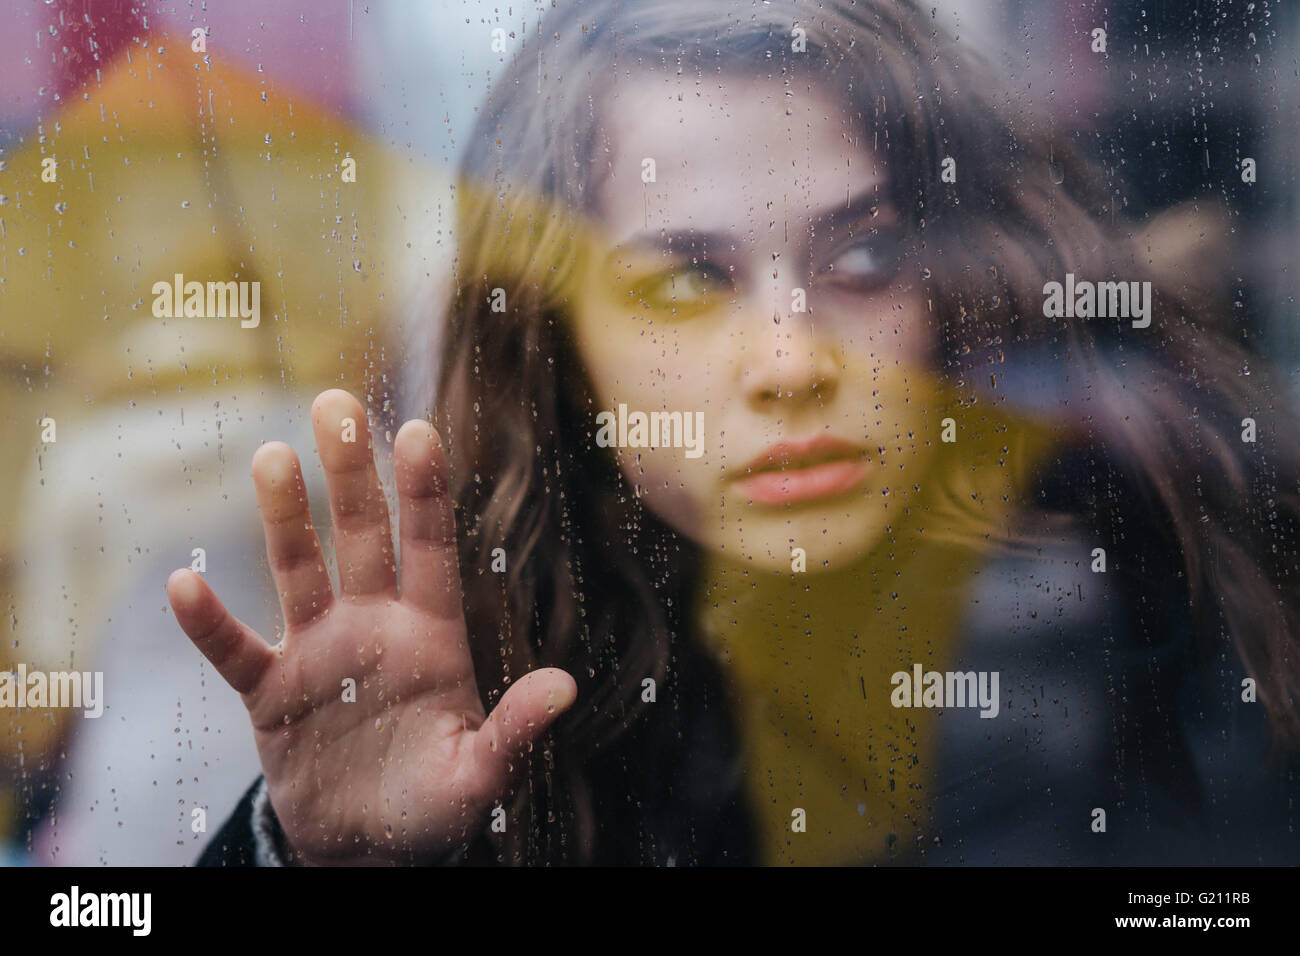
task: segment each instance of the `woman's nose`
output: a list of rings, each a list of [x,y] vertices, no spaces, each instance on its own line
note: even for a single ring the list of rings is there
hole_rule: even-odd
[[[809,312],[796,310],[792,302],[798,300],[792,294],[784,301],[784,310],[770,298],[750,309],[745,317],[746,360],[741,363],[742,382],[747,399],[756,410],[768,410],[773,406],[796,406],[806,403],[828,403],[838,387],[840,371],[837,345],[827,334],[819,331],[815,320]]]

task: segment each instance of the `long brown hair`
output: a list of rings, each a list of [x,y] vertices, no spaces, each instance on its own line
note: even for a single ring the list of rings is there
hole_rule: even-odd
[[[1113,198],[1102,178],[1064,141],[1005,106],[982,69],[909,2],[828,0],[814,8],[786,0],[743,6],[731,0],[596,0],[564,4],[548,13],[494,89],[466,149],[457,183],[459,246],[454,290],[446,312],[434,418],[448,445],[460,525],[462,571],[478,679],[490,708],[510,681],[538,666],[562,666],[579,681],[578,703],[556,726],[519,793],[508,861],[588,859],[594,837],[583,763],[638,721],[643,678],[670,679],[675,650],[685,640],[699,554],[644,507],[592,433],[596,406],[565,317],[583,264],[606,147],[600,122],[614,92],[646,68],[680,71],[707,81],[720,72],[780,75],[796,95],[810,83],[835,87],[855,128],[890,165],[892,198],[916,235],[915,266],[927,288],[946,379],[977,408],[1001,400],[998,383],[1033,353],[1058,377],[1078,383],[1070,441],[1096,451],[1097,479],[1085,501],[1122,551],[1126,514],[1155,513],[1168,550],[1182,553],[1186,600],[1214,611],[1258,689],[1280,741],[1300,742],[1295,661],[1297,449],[1239,442],[1240,420],[1255,416],[1267,436],[1294,436],[1287,410],[1270,405],[1266,374],[1237,342],[1211,294],[1147,261],[1124,223],[1107,223]],[[1139,331],[1123,320],[1054,319],[1043,316],[1043,284],[1068,272],[1091,280],[1153,281],[1152,325]],[[940,181],[945,156],[959,157],[960,187]],[[577,826],[557,837],[542,835],[547,817]],[[497,547],[506,554],[506,574],[490,573]],[[792,50],[793,28],[804,30],[806,51]]]

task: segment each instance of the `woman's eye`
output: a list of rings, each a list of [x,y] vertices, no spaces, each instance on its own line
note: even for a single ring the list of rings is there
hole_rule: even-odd
[[[699,263],[678,267],[658,274],[647,279],[632,290],[632,294],[650,308],[681,311],[699,311],[714,304],[720,294],[731,287],[731,280],[721,268],[707,263]]]
[[[877,233],[842,249],[822,272],[822,277],[833,284],[860,289],[880,287],[890,282],[899,272],[901,265],[901,244],[899,238],[889,233]]]

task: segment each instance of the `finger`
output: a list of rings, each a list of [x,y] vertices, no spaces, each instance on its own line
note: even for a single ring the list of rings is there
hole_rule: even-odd
[[[403,425],[396,436],[394,453],[399,507],[399,530],[401,545],[401,598],[443,618],[455,618],[463,615],[463,609],[454,513],[445,450],[435,429],[428,422],[412,420]]]
[[[198,649],[214,666],[222,677],[233,689],[242,694],[250,693],[256,686],[276,655],[257,633],[230,614],[206,582],[196,573],[186,568],[172,572],[166,587],[169,600],[179,624]]]
[[[298,457],[290,446],[281,442],[269,442],[259,448],[253,457],[252,472],[264,529],[269,563],[287,629],[307,624],[329,607],[333,600],[332,588],[319,541],[312,524],[307,494]]]
[[[486,785],[486,792],[498,795],[510,778],[513,765],[527,753],[531,746],[561,714],[565,712],[576,700],[578,686],[570,674],[558,668],[541,668],[525,675],[510,687],[485,721],[475,733],[473,744],[474,778]]]
[[[313,404],[312,419],[320,456],[327,479],[342,594],[358,596],[396,590],[396,573],[388,505],[384,497],[375,465],[371,437],[362,405],[350,394],[338,388],[320,393]]]

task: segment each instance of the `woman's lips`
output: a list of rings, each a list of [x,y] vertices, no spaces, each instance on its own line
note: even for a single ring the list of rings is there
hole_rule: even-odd
[[[735,481],[736,489],[757,503],[777,505],[829,497],[850,491],[861,483],[869,469],[863,449],[838,440],[822,437],[803,442],[779,443],[757,457],[746,466],[749,473]]]

